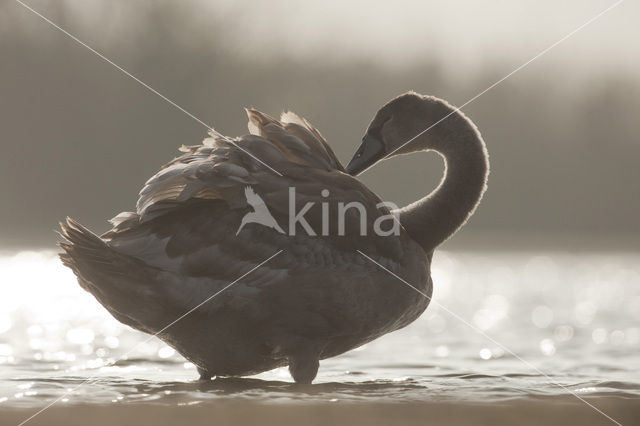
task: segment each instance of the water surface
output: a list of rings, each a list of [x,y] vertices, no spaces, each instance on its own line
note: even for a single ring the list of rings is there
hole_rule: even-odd
[[[53,252],[27,252],[0,255],[1,296],[0,301],[0,406],[41,407],[60,397],[60,404],[88,403],[125,404],[133,402],[180,405],[200,404],[226,398],[274,402],[309,401],[420,401],[449,400],[482,401],[554,397],[572,392],[589,399],[610,396],[640,400],[640,254],[624,253],[570,255],[565,253],[437,252],[433,262],[434,298],[426,313],[410,326],[336,358],[323,361],[314,386],[294,386],[285,367],[245,379],[219,379],[209,382],[198,382],[195,367],[162,342],[118,323],[87,293],[78,286],[72,273],[62,266]]]

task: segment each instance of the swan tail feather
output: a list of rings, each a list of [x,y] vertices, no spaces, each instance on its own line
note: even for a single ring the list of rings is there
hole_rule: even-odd
[[[65,251],[59,255],[63,264],[73,270],[76,275],[80,277],[86,272],[88,268],[95,267],[105,268],[111,273],[119,275],[125,275],[121,268],[116,266],[113,261],[116,254],[101,238],[71,218],[67,218],[66,222],[60,223],[61,231],[60,235],[66,240],[58,244]]]
[[[65,239],[57,244],[63,251],[59,256],[63,264],[71,269],[76,276],[81,287],[89,292],[118,320],[132,327],[148,332],[153,329],[153,318],[157,313],[149,299],[149,285],[153,280],[151,267],[140,260],[116,251],[97,235],[71,218],[67,218],[65,222],[60,223],[61,230],[60,235]],[[137,312],[135,320],[124,313]]]

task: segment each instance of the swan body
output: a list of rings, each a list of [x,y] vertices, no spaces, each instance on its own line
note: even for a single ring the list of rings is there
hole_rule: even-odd
[[[344,169],[325,140],[307,121],[287,112],[278,121],[255,110],[248,110],[250,135],[232,139],[212,131],[202,145],[181,147],[182,155],[162,167],[142,188],[135,212],[123,212],[111,220],[113,228],[99,237],[70,218],[62,226],[61,259],[76,275],[81,286],[92,294],[117,320],[136,329],[156,335],[196,365],[202,378],[252,375],[287,364],[295,382],[310,383],[316,376],[320,360],[335,356],[409,324],[425,310],[430,300],[400,282],[386,271],[362,256],[358,250],[415,286],[420,292],[431,296],[430,255],[402,226],[398,235],[360,235],[357,215],[346,215],[346,236],[337,235],[332,223],[328,233],[322,231],[323,202],[333,211],[338,202],[359,202],[364,206],[369,222],[390,212],[376,206],[381,200]],[[297,222],[292,227],[287,202],[292,186],[296,191],[296,205],[314,204],[304,215],[315,236]],[[265,208],[274,220],[266,225],[242,219]],[[282,174],[275,173],[262,162]]]

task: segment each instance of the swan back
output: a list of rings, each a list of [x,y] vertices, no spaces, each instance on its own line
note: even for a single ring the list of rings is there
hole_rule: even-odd
[[[284,113],[279,121],[255,109],[247,109],[250,134],[236,138],[229,138],[213,130],[201,145],[180,147],[183,154],[163,166],[160,171],[149,179],[141,191],[137,204],[137,217],[123,212],[112,220],[113,225],[120,226],[128,219],[147,221],[169,211],[176,205],[192,199],[225,200],[232,208],[245,205],[244,189],[247,185],[270,186],[287,176],[293,179],[303,171],[311,169],[321,172],[344,171],[343,167],[321,134],[307,121],[290,112]]]

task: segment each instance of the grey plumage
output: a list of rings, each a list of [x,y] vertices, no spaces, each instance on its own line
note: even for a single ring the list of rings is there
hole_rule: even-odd
[[[82,287],[88,291],[120,321],[135,328],[158,336],[195,364],[203,378],[215,375],[250,375],[288,364],[295,382],[310,383],[316,375],[320,359],[337,355],[411,323],[427,308],[432,290],[430,263],[433,250],[466,223],[484,195],[489,168],[486,147],[474,124],[459,111],[438,98],[408,93],[392,100],[378,111],[347,171],[356,173],[389,156],[433,149],[445,157],[447,169],[441,184],[431,194],[397,211],[402,225],[397,236],[359,235],[359,215],[346,215],[346,236],[338,235],[335,218],[327,236],[322,234],[322,202],[335,212],[338,203],[361,202],[366,212],[369,225],[390,211],[376,207],[381,200],[356,179],[348,175],[318,131],[293,113],[284,113],[279,121],[255,110],[248,110],[250,134],[233,140],[214,132],[201,145],[181,147],[182,155],[162,167],[142,188],[135,212],[124,212],[112,219],[113,229],[99,237],[69,218],[62,226],[62,262],[74,271]],[[294,235],[285,235],[273,225],[289,223],[289,188],[296,188],[296,212],[307,203],[315,203],[305,216],[316,236],[309,235],[298,225]],[[173,325],[166,326],[280,250],[279,255]],[[242,221],[244,216],[263,204],[271,216],[268,226]],[[359,250],[415,287],[417,292],[359,254]],[[274,173],[255,157],[279,171],[283,176]],[[330,190],[330,196],[322,196],[322,189]]]
[[[158,335],[196,365],[202,377],[254,374],[287,364],[296,382],[311,382],[315,376],[319,360],[345,352],[414,321],[430,302],[366,259],[355,250],[361,250],[426,293],[431,294],[430,257],[403,229],[397,237],[359,236],[359,217],[347,216],[347,236],[338,236],[333,227],[329,236],[321,236],[321,202],[327,202],[333,212],[338,202],[360,201],[366,208],[369,222],[389,212],[375,208],[380,199],[356,179],[348,175],[321,134],[305,120],[287,112],[279,121],[255,110],[248,110],[251,134],[232,140],[215,132],[200,145],[181,147],[182,155],[166,164],[142,188],[135,212],[124,212],[112,219],[113,229],[99,237],[69,218],[63,225],[62,261],[74,271],[82,287],[88,291],[120,321],[142,331],[153,334],[281,249],[281,254]],[[288,224],[288,191],[295,186],[297,210],[308,201],[316,203],[305,217],[318,236],[309,236],[300,228],[295,236],[283,235],[276,230],[249,223],[235,236],[243,216],[250,211],[243,192],[249,184],[262,199],[279,224]],[[283,174],[278,176],[238,146]],[[321,196],[322,189],[330,190],[330,198]]]

